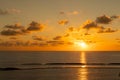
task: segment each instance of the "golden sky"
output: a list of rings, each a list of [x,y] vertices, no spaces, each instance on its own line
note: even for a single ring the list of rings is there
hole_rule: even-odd
[[[71,1],[63,0],[0,0],[0,50],[25,50],[42,51],[40,50],[48,51],[52,50],[59,51],[59,50],[72,51],[84,50],[89,51],[99,51],[108,50],[106,51],[120,50],[120,11],[119,6],[120,0],[69,0]]]

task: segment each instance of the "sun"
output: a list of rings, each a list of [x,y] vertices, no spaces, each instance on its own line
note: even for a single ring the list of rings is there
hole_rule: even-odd
[[[88,47],[87,43],[83,41],[75,41],[75,43],[74,41],[75,45],[80,46],[80,47],[85,49],[86,48]]]
[[[78,46],[79,44],[82,48],[86,48],[87,47],[86,43],[82,42],[78,43]]]

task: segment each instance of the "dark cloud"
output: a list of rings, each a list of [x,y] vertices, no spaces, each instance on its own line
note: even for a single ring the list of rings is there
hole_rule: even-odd
[[[117,30],[113,30],[110,28],[106,28],[105,32],[109,33],[114,32],[118,31]]]
[[[11,41],[6,41],[0,42],[0,46],[7,46],[5,47],[9,46],[7,47],[16,46],[30,46],[31,45],[30,41],[15,41],[11,40],[13,41],[9,40]]]
[[[49,45],[55,46],[64,45],[73,45],[75,43],[66,41],[59,40],[55,41],[57,40],[53,40],[51,41],[50,41],[45,42]]]
[[[62,36],[57,36],[52,39],[54,40],[61,40],[62,38]]]
[[[9,30],[5,30],[1,31],[1,35],[8,36],[14,36],[23,34],[19,31],[8,29]]]
[[[109,33],[116,32],[118,30],[113,30],[113,29],[101,26],[98,25],[98,23],[103,24],[108,24],[115,19],[119,18],[120,17],[115,15],[110,17],[109,17],[105,15],[98,17],[97,18],[95,21],[86,21],[82,27],[84,29],[85,29],[89,30],[93,28],[99,31],[97,32],[100,33]],[[89,35],[88,31],[87,34],[84,35]]]
[[[56,41],[52,40],[54,41],[47,41],[48,44],[51,45],[55,46],[60,45],[64,45],[66,43],[63,41]]]
[[[24,34],[27,34],[31,32],[24,28],[19,30]]]
[[[114,15],[110,17],[113,19],[115,19],[120,18],[120,16]]]
[[[111,17],[104,15],[96,18],[96,23],[104,24],[108,24],[112,21]],[[115,17],[115,16],[114,15],[114,17]]]
[[[44,27],[45,26],[37,22],[33,21],[28,25],[30,26],[26,29],[29,31],[41,31]]]
[[[62,20],[58,21],[58,24],[63,25],[65,25],[69,23],[69,21],[67,20]]]
[[[35,42],[33,42],[32,41],[31,46],[38,46],[41,47],[49,45],[46,43],[40,42],[42,43]]]
[[[27,29],[23,26],[19,25],[20,24],[8,25],[4,26],[4,31],[3,29],[0,33],[1,33],[1,35],[7,36],[11,36],[22,35],[30,33],[32,31],[41,31],[42,30],[44,26],[43,25],[38,23],[34,21],[32,22],[31,22],[29,27]]]
[[[11,36],[22,35],[30,32],[26,30],[25,27],[19,24],[15,24],[13,25],[5,25],[4,28],[5,29],[0,32],[1,34],[2,35],[7,36]]]
[[[98,33],[112,33],[117,31],[118,30],[113,30],[110,28],[104,28],[102,29],[103,28],[99,29]]]
[[[83,26],[84,29],[88,29],[88,30],[92,28],[99,28],[99,27],[95,22],[91,21],[89,21],[85,22],[85,24]]]
[[[18,24],[13,24],[15,25],[6,25],[5,28],[14,29],[23,29],[25,27]]]

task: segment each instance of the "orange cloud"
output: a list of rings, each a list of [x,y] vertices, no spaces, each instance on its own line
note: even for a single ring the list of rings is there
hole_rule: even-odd
[[[52,39],[54,40],[61,40],[62,38],[62,36],[57,36]]]
[[[41,41],[45,41],[46,39],[42,37],[37,36],[33,36],[33,40]]]
[[[69,37],[71,35],[67,33],[67,34],[64,35],[64,37]]]
[[[71,32],[74,31],[74,27],[70,27],[67,29]]]
[[[9,39],[15,40],[19,38],[16,37],[10,37]]]

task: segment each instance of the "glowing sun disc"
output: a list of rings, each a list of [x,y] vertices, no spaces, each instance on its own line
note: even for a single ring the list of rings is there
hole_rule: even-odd
[[[87,44],[85,42],[81,41],[78,41],[74,43],[82,48],[87,48]]]

